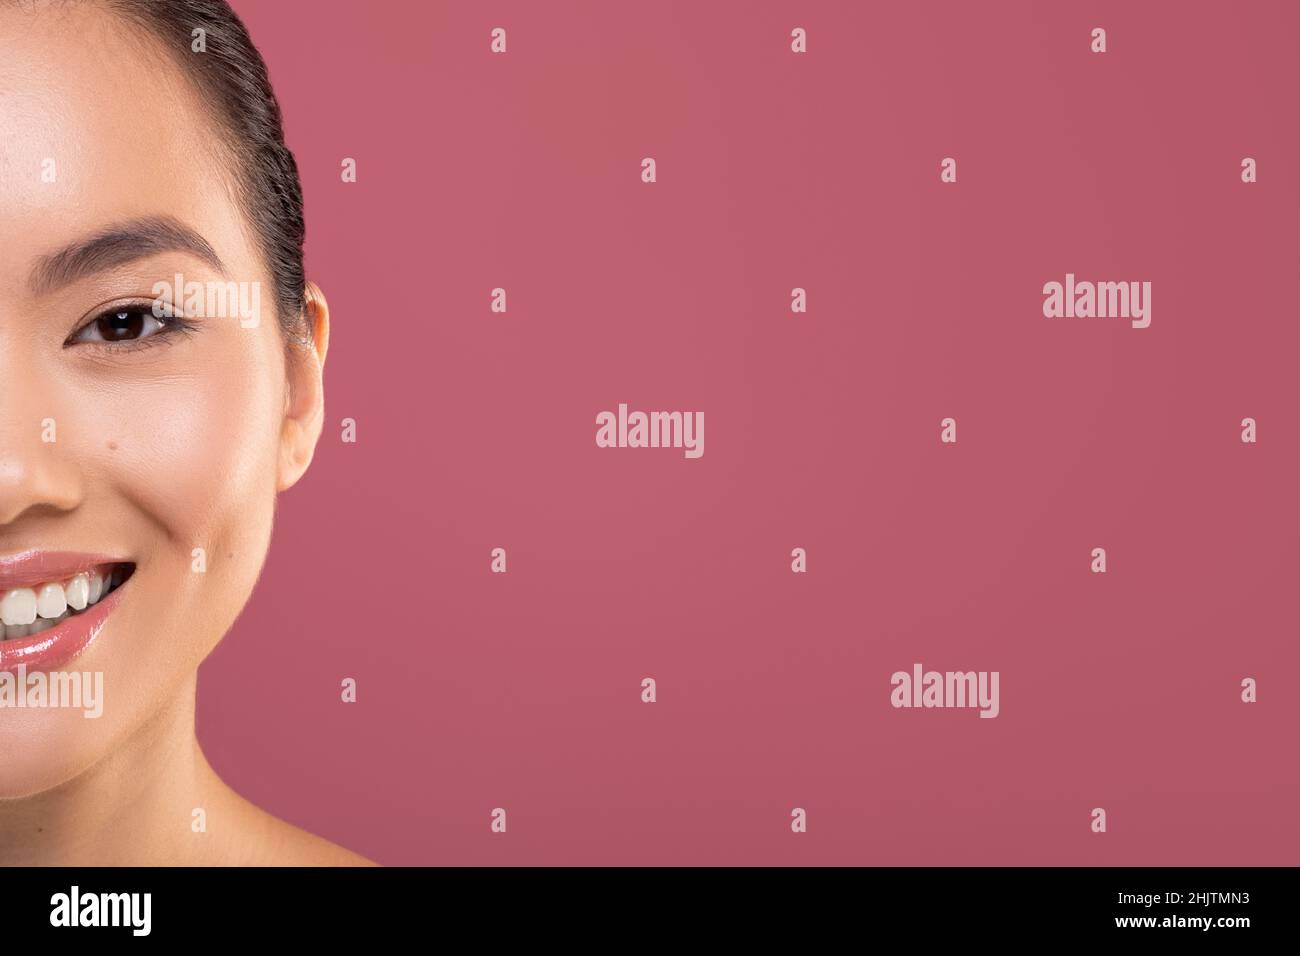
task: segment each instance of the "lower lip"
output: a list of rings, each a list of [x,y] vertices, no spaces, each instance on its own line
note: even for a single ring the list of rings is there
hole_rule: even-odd
[[[109,615],[119,602],[119,597],[124,583],[86,611],[69,617],[53,627],[33,636],[0,642],[0,672],[16,673],[19,666],[24,665],[27,671],[53,671],[69,663],[86,649],[100,634]]]

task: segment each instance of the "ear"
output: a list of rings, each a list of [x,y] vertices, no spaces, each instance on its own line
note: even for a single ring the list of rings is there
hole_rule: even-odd
[[[287,380],[286,405],[281,434],[277,491],[283,491],[293,486],[309,467],[323,427],[324,417],[323,373],[329,342],[329,311],[324,295],[314,281],[306,284],[304,318],[313,336],[310,345],[291,343],[287,348],[286,362]]]

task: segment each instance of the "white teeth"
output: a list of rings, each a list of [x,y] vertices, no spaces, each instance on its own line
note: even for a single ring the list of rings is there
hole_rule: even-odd
[[[83,572],[76,575],[66,583],[64,588],[67,605],[74,610],[84,610],[90,599],[90,590],[89,575]]]
[[[0,600],[0,618],[6,627],[29,625],[35,621],[37,614],[37,600],[35,591],[30,588],[19,588],[7,592]],[[6,637],[12,636],[7,629]]]
[[[7,591],[0,590],[0,641],[15,639],[41,633],[71,615],[84,611],[111,593],[127,576],[127,569],[119,565],[80,572],[64,582],[51,582],[31,587],[18,588]]]
[[[47,620],[53,620],[66,612],[68,606],[63,585],[56,583],[42,585],[37,593],[37,612],[40,617]]]

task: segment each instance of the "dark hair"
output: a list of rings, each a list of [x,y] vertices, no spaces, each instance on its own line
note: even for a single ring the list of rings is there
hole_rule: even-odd
[[[231,134],[240,204],[258,239],[272,275],[279,322],[288,337],[310,341],[311,323],[304,320],[305,292],[303,198],[297,165],[284,140],[281,110],[270,83],[266,65],[240,19],[225,0],[106,0],[108,6],[158,38]],[[207,52],[192,52],[196,29],[202,30]]]

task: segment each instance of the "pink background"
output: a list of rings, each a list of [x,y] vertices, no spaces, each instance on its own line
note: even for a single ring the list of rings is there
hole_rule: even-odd
[[[277,814],[387,864],[1293,864],[1300,862],[1295,543],[1300,407],[1296,374],[1297,8],[1293,3],[368,2],[236,2],[270,64],[306,187],[309,268],[333,306],[326,433],[307,479],[283,498],[268,567],[247,611],[201,672],[199,735],[214,765],[237,789]],[[596,448],[594,415],[622,401],[637,410],[704,410],[706,454]],[[891,709],[889,676],[918,662],[938,670],[1000,670],[1002,712]],[[1152,326],[1140,331],[1121,319],[1044,319],[1042,285],[1071,271],[1081,279],[1152,281]],[[508,54],[488,52],[492,27],[508,28]],[[1108,549],[1109,573],[1089,573],[1091,548]],[[808,549],[809,574],[790,573],[791,548]],[[489,552],[508,549],[509,573],[489,574]],[[958,184],[938,181],[942,157],[958,159]],[[943,417],[958,419],[958,445],[938,441]],[[790,314],[793,287],[808,289],[809,314]],[[1089,52],[1092,27],[1107,28],[1109,53]],[[488,311],[494,286],[508,289],[509,313]],[[792,27],[808,29],[809,53],[789,51]],[[1259,703],[1240,702],[1242,677],[1259,680]],[[1258,159],[1259,183],[1240,182],[1242,157]],[[359,703],[340,703],[342,678],[358,679]],[[509,833],[489,832],[492,808],[507,808]],[[808,810],[808,833],[790,833],[791,808]],[[1245,416],[1259,421],[1258,445],[1239,441]],[[642,157],[657,158],[658,183],[640,182]],[[359,182],[340,182],[342,157],[358,160]],[[342,418],[358,420],[357,444],[339,441]],[[1108,809],[1109,833],[1089,831],[1096,806]],[[640,702],[644,676],[657,678],[658,703]]]

